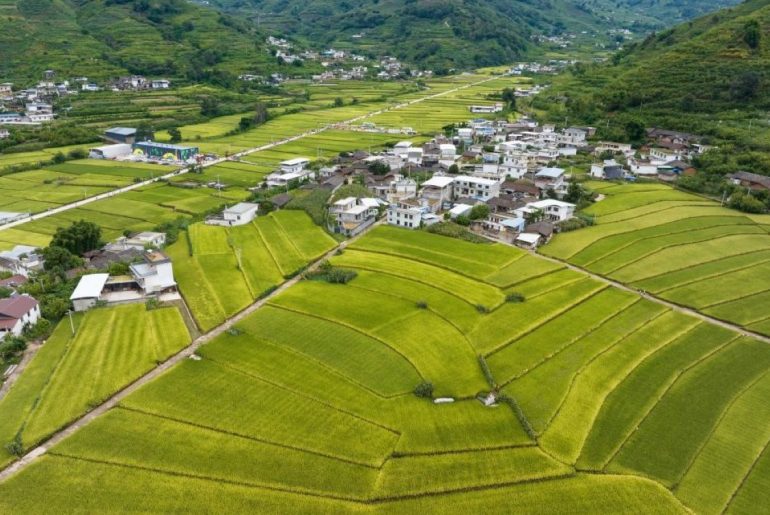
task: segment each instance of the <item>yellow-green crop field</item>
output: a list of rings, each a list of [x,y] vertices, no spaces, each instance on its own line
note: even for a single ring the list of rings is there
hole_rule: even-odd
[[[358,272],[346,285],[304,279],[274,297],[227,332],[199,349],[200,360],[187,360],[133,394],[0,485],[0,511],[32,513],[56,510],[110,511],[410,513],[751,513],[768,504],[770,345],[665,306],[524,251],[498,244],[476,244],[418,231],[379,226],[329,259],[333,265]],[[329,248],[300,214],[283,210],[242,228],[191,227],[186,241],[173,245],[174,263],[198,271],[178,278],[186,299],[190,290],[202,291],[200,305],[218,304],[215,319],[253,299],[253,284],[277,282],[295,263],[280,261],[290,254],[312,260]],[[435,403],[411,393],[419,383],[431,382],[434,397],[451,397],[455,402]],[[492,383],[512,401],[486,406],[475,397],[489,391]]]
[[[17,383],[0,402],[0,440],[5,444],[18,438],[25,449],[29,449],[136,379],[179,350],[190,342],[190,336],[177,308],[162,308],[148,311],[142,303],[116,307],[95,309],[82,316],[78,314],[72,318],[76,333],[73,337],[69,320],[62,320],[46,343],[38,351]],[[0,451],[0,464],[8,464],[13,456],[3,447]]]
[[[173,261],[175,275],[181,291],[199,327],[203,330],[210,329],[251,304],[254,300],[333,248],[336,243],[302,211],[283,210],[261,217],[246,225],[228,228],[206,225],[201,223],[192,225],[168,251]]]
[[[606,197],[585,211],[595,216],[596,224],[588,228],[558,236],[541,251],[546,254],[563,259],[597,273],[628,284],[675,303],[691,307],[717,318],[738,324],[759,333],[770,334],[770,311],[766,308],[770,300],[770,234],[767,215],[751,216],[722,207],[717,203],[661,185],[620,185],[589,183],[595,188]]]

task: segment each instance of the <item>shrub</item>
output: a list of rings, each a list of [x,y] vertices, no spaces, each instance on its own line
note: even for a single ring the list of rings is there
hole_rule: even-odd
[[[537,435],[536,433],[530,424],[523,411],[515,399],[506,394],[502,394],[497,397],[497,401],[507,404],[513,411],[525,431],[532,440],[537,440]]]
[[[490,311],[491,310],[487,307],[481,304],[478,304],[475,306],[478,312],[482,314],[488,314]]]
[[[490,369],[483,355],[478,356],[479,363],[482,369],[482,371],[488,383],[493,390],[497,390],[497,385],[494,379]]]
[[[416,307],[420,309],[426,309],[428,308],[428,304],[426,301],[422,300],[416,302]]]
[[[432,398],[434,388],[431,382],[422,382],[417,385],[413,391],[414,395],[420,398]]]
[[[516,303],[520,303],[525,301],[525,296],[522,294],[515,292],[513,292],[506,295],[506,302]]]
[[[9,442],[4,446],[8,453],[13,455],[17,457],[21,457],[24,453],[24,449],[20,434],[17,434],[13,441]]]
[[[316,270],[309,272],[305,275],[305,279],[325,281],[332,284],[345,284],[352,280],[357,276],[357,272],[353,270],[343,268],[335,267],[325,260]]]
[[[156,298],[151,298],[146,301],[145,305],[147,311],[152,311],[150,310],[158,309],[160,306],[160,301]]]
[[[242,332],[240,329],[239,329],[235,327],[230,327],[226,332],[228,335],[233,336],[237,336],[243,333]]]

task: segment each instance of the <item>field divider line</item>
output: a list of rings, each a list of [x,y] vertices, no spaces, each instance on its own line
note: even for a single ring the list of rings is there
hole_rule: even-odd
[[[626,435],[623,439],[602,465],[603,470],[612,462],[628,443],[641,426],[649,417],[663,399],[676,385],[685,373],[703,363],[735,342],[739,340],[740,336],[734,335],[733,337],[708,352],[667,378],[671,381],[666,385],[649,408],[642,416],[635,425]],[[654,359],[655,355],[664,351],[669,346],[667,345],[656,350],[653,354],[649,356],[629,373],[627,377],[646,361],[649,359]],[[680,337],[685,337],[700,326],[697,325],[692,327],[689,331]],[[605,397],[605,402],[601,405],[603,407],[607,400]]]
[[[525,300],[535,299],[548,294],[565,287],[569,286],[587,279],[586,277],[582,276],[577,276],[577,277],[568,281],[563,282],[551,287],[527,296]],[[552,274],[557,273],[562,270],[558,270],[551,272],[551,274],[544,274],[537,277],[542,278]]]
[[[541,273],[516,281],[511,282],[504,285],[500,285],[492,284],[502,290],[506,290],[514,287],[520,285],[539,279],[560,271],[566,269],[562,264],[563,267],[552,270],[545,271]]]
[[[732,493],[729,500],[720,512],[720,514],[726,513],[739,493],[742,489],[747,481],[754,471],[757,465],[768,451],[770,450],[770,439],[752,463],[751,465],[738,486]]]
[[[66,425],[45,439],[36,447],[28,451],[21,457],[4,468],[0,469],[0,483],[33,463],[49,449],[76,432],[81,428],[120,403],[124,399],[150,382],[156,379],[181,362],[195,354],[200,347],[217,337],[224,334],[236,324],[244,319],[266,304],[273,298],[302,280],[302,273],[285,281],[274,289],[269,295],[257,300],[217,326],[196,338],[188,345],[145,374],[135,379],[130,383],[108,397],[102,402],[83,415]],[[330,258],[340,249],[344,249],[349,244],[365,235],[381,222],[377,222],[354,237],[340,243],[307,267],[307,271],[316,270],[323,260]]]
[[[725,406],[706,437],[696,451],[685,469],[679,476],[675,483],[671,487],[672,491],[676,490],[687,472],[689,472],[697,458],[710,440],[735,403],[739,400],[767,375],[770,374],[770,369],[759,374],[740,389],[735,394]]]
[[[718,278],[726,275],[745,270],[752,267],[770,262],[770,258],[757,261],[753,263],[724,271],[720,271],[715,273],[704,275],[700,277],[672,285],[655,291],[656,295],[667,292],[671,290],[686,286],[709,279]],[[744,255],[744,254],[736,254],[738,255],[729,256],[713,261],[707,262],[710,263]],[[745,255],[755,254],[767,252],[767,250],[759,250],[746,253]],[[662,276],[671,273],[670,271],[660,275]],[[643,282],[650,278],[642,280]],[[661,276],[654,276],[653,278]]]
[[[409,358],[397,349],[387,342],[376,336],[368,333],[363,330],[352,325],[338,320],[330,319],[311,313],[287,306],[270,303],[271,307],[314,318],[330,323],[336,324],[358,333],[366,337],[374,340],[387,347],[400,356],[410,364],[420,379],[425,379],[419,370]]]
[[[738,236],[743,236],[758,235],[759,233],[746,232],[744,233],[736,233],[726,234],[722,236],[706,238],[699,240],[681,242],[669,244],[655,249],[635,258],[617,267],[602,273],[607,275],[612,274],[627,267],[635,264],[651,256],[658,254],[659,252],[674,248],[692,245]]]
[[[303,392],[292,389],[276,382],[246,371],[238,367],[227,364],[208,357],[203,358],[221,367],[227,369],[257,381],[263,382],[276,388],[319,404],[335,411],[339,412],[366,423],[380,428],[389,432],[396,436],[400,436],[401,432],[395,429],[389,427],[379,422],[368,419],[360,415],[341,408],[330,403],[316,398]]]
[[[614,255],[638,243],[653,240],[660,238],[665,238],[674,235],[696,232],[692,229],[684,229],[666,233],[646,236],[630,241],[626,244],[580,265],[587,267],[601,260]],[[711,225],[700,230],[707,230],[717,227],[756,227],[756,225],[748,224],[719,224]],[[636,259],[626,264],[632,263],[666,248],[673,246],[688,244],[679,242],[669,245],[665,245],[647,253]],[[697,243],[710,240],[715,238],[705,238],[701,240],[695,240],[687,243]],[[618,269],[616,268],[606,273],[611,273]],[[754,233],[734,233],[737,234],[756,234]],[[657,226],[652,227],[663,227],[665,224]],[[619,268],[626,265],[620,265]],[[590,244],[586,249],[591,247]]]
[[[646,216],[677,208],[686,207],[711,206],[716,207],[713,202],[707,202],[702,199],[684,200],[686,199],[675,200],[670,199],[666,200],[660,200],[646,204],[616,211],[611,213],[607,213],[604,215],[597,215],[596,219],[604,225],[626,221],[637,218],[640,216]],[[603,222],[602,219],[635,210],[643,207],[656,205],[665,202],[680,202],[685,204],[666,207],[636,216],[631,215],[625,218],[618,218]],[[658,192],[666,190],[645,190],[648,192]],[[623,195],[621,194],[614,194],[610,191],[608,195]],[[639,190],[639,193],[644,192]],[[740,215],[736,215],[738,218]]]
[[[706,305],[700,306],[699,310],[700,309],[708,309],[716,307],[734,302],[741,301],[753,297],[765,294],[770,291],[770,288],[765,288],[765,289],[752,293],[733,298],[722,300]],[[755,321],[751,321],[746,324],[750,324],[755,323]]]
[[[266,150],[332,129],[335,124],[342,123],[348,124],[378,115],[386,111],[401,109],[405,107],[472,87],[505,77],[508,74],[499,74],[438,93],[430,95],[358,116],[348,120],[327,124],[321,128],[311,129],[296,135],[256,147],[237,152],[231,156],[216,159],[201,165],[203,169],[257,152]],[[23,219],[0,225],[0,231],[18,226],[33,221],[51,216],[101,200],[108,198],[177,176],[191,172],[192,165],[174,170],[170,173],[126,186],[54,208],[44,212],[33,214]]]
[[[663,299],[648,292],[643,293],[621,282],[595,273],[576,265],[571,264],[568,261],[534,252],[532,254],[555,263],[560,263],[575,271],[584,273],[598,280],[618,288],[638,295],[650,301],[664,306],[675,311],[700,319],[741,334],[745,336],[749,336],[766,343],[770,344],[770,336],[764,335],[746,328],[737,324],[714,317],[703,313],[691,307]]]
[[[597,289],[589,292],[579,299],[574,303],[569,305],[562,309],[555,312],[550,316],[518,335],[514,338],[496,347],[489,352],[483,355],[486,358],[490,357],[506,348],[522,338],[527,336],[557,318],[605,290],[608,286],[604,285]]]
[[[283,269],[278,262],[272,250],[268,244],[266,239],[258,225],[253,221],[251,223],[255,230],[268,254],[269,254],[276,268],[281,275],[285,278],[287,274],[285,273]]]
[[[582,365],[578,369],[572,377],[568,388],[555,411],[549,418],[544,425],[544,433],[558,416],[566,403],[574,388],[576,383],[586,370],[589,367],[597,360],[613,349],[619,344],[643,329],[665,314],[667,310],[662,310],[635,327],[629,332],[622,336],[616,339],[610,344],[592,357]]]
[[[344,374],[343,372],[332,367],[320,360],[295,348],[281,345],[270,341],[251,333],[247,330],[243,331],[256,341],[264,345],[268,345],[272,347],[280,348],[282,351],[312,362],[319,367],[336,376],[342,381],[349,383],[354,386],[362,389],[383,400],[388,400],[412,394],[411,390],[389,395],[385,395],[371,388]],[[203,354],[203,357],[212,361],[216,360]]]
[[[144,410],[137,407],[120,404],[114,409],[127,411],[144,416],[168,421],[183,425],[221,434],[229,437],[252,441],[267,445],[318,456],[358,466],[374,469],[379,469],[381,465],[377,466],[370,463],[355,460],[285,443],[278,442],[268,439],[224,429],[185,419]]]
[[[564,345],[550,354],[544,357],[538,362],[517,374],[503,383],[500,384],[502,388],[528,374],[554,357],[567,350],[581,340],[588,337],[602,327],[607,323],[618,316],[624,311],[640,300],[634,298],[633,302],[623,306],[617,311],[595,323],[588,330],[573,338]]]

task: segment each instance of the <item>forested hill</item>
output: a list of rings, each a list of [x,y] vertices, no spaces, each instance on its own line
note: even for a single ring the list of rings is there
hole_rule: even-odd
[[[0,0],[0,79],[18,82],[39,78],[44,69],[53,69],[70,77],[83,75],[93,79],[106,78],[128,73],[180,77],[185,76],[195,80],[223,71],[239,71],[267,60],[269,56],[262,49],[263,36],[259,35],[253,25],[182,0]]]
[[[586,66],[576,66],[569,75],[559,79],[549,93],[537,102],[543,109],[559,111],[558,99],[564,101],[566,112],[552,113],[562,118],[566,113],[590,123],[606,118],[607,114],[633,114],[648,123],[667,118],[673,123],[680,119],[721,113],[726,124],[732,118],[767,110],[770,106],[770,0],[750,0],[744,3],[655,34],[615,55],[609,64]]]

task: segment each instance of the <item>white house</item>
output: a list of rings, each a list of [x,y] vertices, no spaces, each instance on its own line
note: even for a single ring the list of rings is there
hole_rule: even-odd
[[[442,204],[450,202],[453,198],[454,186],[454,177],[434,175],[432,178],[422,183],[421,197],[428,201],[432,212],[442,209]]]
[[[149,295],[171,291],[176,289],[176,283],[174,279],[172,263],[169,257],[162,252],[157,250],[145,252],[143,256],[144,262],[131,264],[129,268],[132,276],[145,295]]]
[[[73,304],[74,310],[78,312],[87,310],[96,304],[100,296],[109,277],[108,273],[93,274],[83,275],[77,285],[70,297]]]
[[[416,197],[417,193],[417,185],[416,181],[410,178],[398,177],[392,181],[391,181],[385,194],[386,200],[390,203],[410,198]]]
[[[355,236],[374,223],[379,212],[380,206],[384,205],[384,202],[375,198],[364,198],[349,197],[336,201],[330,208],[330,214],[335,218],[335,231],[350,236]]]
[[[468,215],[474,206],[465,204],[459,203],[461,204],[456,204],[449,210],[449,214],[451,219],[455,219],[460,216]]]
[[[116,239],[114,243],[108,244],[103,249],[107,251],[122,251],[130,249],[143,250],[150,248],[159,248],[165,244],[166,240],[166,234],[161,232],[155,232],[145,231],[130,237],[123,236]]]
[[[36,324],[41,315],[39,304],[37,300],[27,295],[18,295],[0,300],[0,337],[10,334],[19,337],[26,326],[32,326]]]
[[[413,145],[411,141],[402,141],[395,144],[393,148],[393,153],[397,156],[401,157],[404,159],[406,159],[409,152]]]
[[[30,272],[42,269],[43,264],[43,260],[36,252],[36,247],[24,245],[16,245],[12,250],[0,252],[0,271],[6,271],[28,277]]]
[[[0,128],[0,139],[5,139],[9,137],[10,136],[10,132],[6,129],[2,128]]]
[[[152,89],[168,89],[170,86],[170,81],[165,79],[154,79],[156,80],[152,80],[150,84]]]
[[[456,145],[448,143],[444,143],[439,145],[440,159],[443,160],[454,160],[456,156]]]
[[[603,141],[598,143],[595,147],[594,152],[597,156],[604,152],[609,151],[613,153],[620,153],[625,155],[630,156],[634,154],[634,150],[630,144],[621,143],[613,142]]]
[[[280,162],[280,169],[282,173],[292,173],[301,172],[310,163],[309,159],[302,157],[287,160]]]
[[[515,210],[514,213],[521,218],[526,218],[527,214],[540,210],[543,214],[543,219],[547,221],[556,222],[573,218],[576,206],[574,204],[554,199],[545,199],[526,204],[526,206]]]
[[[496,103],[492,105],[473,105],[469,106],[469,111],[472,113],[497,113],[503,110],[503,103]]]
[[[499,196],[500,188],[500,183],[495,180],[478,177],[474,177],[465,175],[454,177],[454,193],[455,197],[470,197],[484,201]]]
[[[405,199],[392,204],[388,207],[387,216],[387,222],[388,224],[409,229],[417,229],[424,225],[431,225],[438,222],[442,219],[431,212],[427,202],[421,202],[416,199]]]
[[[534,179],[535,185],[542,190],[552,189],[555,191],[559,191],[564,183],[564,177],[565,173],[564,169],[552,167],[553,168],[543,168],[535,174]]]
[[[306,178],[314,176],[314,172],[311,170],[301,170],[296,172],[290,172],[286,173],[282,172],[271,173],[265,178],[266,182],[269,187],[288,187],[292,181],[301,181]]]
[[[515,237],[514,243],[519,246],[529,249],[536,249],[539,244],[541,240],[541,235],[537,233],[532,233],[522,232]]]

